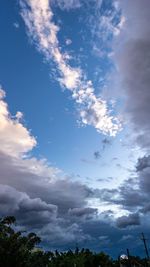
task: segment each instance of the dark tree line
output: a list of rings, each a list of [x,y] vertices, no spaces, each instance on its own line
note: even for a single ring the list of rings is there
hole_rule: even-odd
[[[71,249],[66,252],[60,253],[56,250],[54,253],[49,251],[45,252],[42,251],[34,252],[32,250],[35,246],[41,242],[40,238],[34,233],[27,234],[22,231],[15,231],[13,226],[16,221],[12,215],[0,220],[0,267],[61,267],[100,267],[98,266],[105,267],[112,267],[110,266],[119,267],[119,262],[112,259],[107,255],[102,252],[97,254],[92,252],[88,249],[84,249],[80,250],[77,247],[74,252]],[[144,262],[138,257],[135,259],[140,263]]]

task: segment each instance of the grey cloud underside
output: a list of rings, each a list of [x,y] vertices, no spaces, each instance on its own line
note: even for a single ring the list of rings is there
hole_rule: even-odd
[[[86,204],[86,199],[92,195],[92,190],[86,186],[81,184],[78,182],[72,182],[66,179],[59,179],[54,182],[50,181],[50,177],[47,177],[49,180],[48,182],[45,177],[41,177],[30,172],[26,169],[24,169],[15,163],[13,162],[12,158],[0,152],[0,157],[1,179],[1,184],[6,184],[15,188],[20,191],[27,192],[33,198],[37,197],[43,199],[49,203],[59,206],[59,213],[67,212],[69,208],[73,208],[80,207]]]
[[[97,212],[97,209],[91,208],[75,208],[73,209],[69,209],[68,214],[69,212],[69,215],[80,217],[83,216],[91,215]]]
[[[131,214],[128,216],[123,216],[117,219],[116,224],[118,227],[123,228],[124,228],[131,225],[131,226],[140,225],[140,219],[139,214],[135,213],[136,214]]]
[[[29,197],[26,193],[17,191],[17,190],[12,187],[4,185],[0,185],[0,207],[1,215],[5,216],[7,214],[12,214],[16,216],[19,220],[21,223],[22,221],[24,225],[33,226],[33,224],[35,228],[43,226],[43,224],[46,224],[56,220],[57,213],[57,209],[56,205],[48,204],[44,201],[43,201],[39,198],[35,198],[33,199]]]
[[[72,182],[66,178],[53,181],[49,178],[48,182],[45,177],[34,174],[27,168],[20,167],[18,160],[4,154],[5,153],[0,153],[0,168],[1,172],[0,181],[1,182],[0,189],[0,210],[1,216],[12,215],[16,216],[19,224],[23,226],[26,230],[35,231],[45,240],[47,240],[56,246],[68,244],[75,241],[78,237],[79,242],[90,237],[83,233],[83,231],[79,223],[77,223],[69,212],[77,215],[75,216],[80,216],[80,221],[84,217],[93,214],[97,210],[90,208],[86,208],[87,199],[93,195],[92,190],[86,186],[76,182]]]

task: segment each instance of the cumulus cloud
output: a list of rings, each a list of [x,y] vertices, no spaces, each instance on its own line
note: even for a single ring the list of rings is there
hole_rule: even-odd
[[[48,168],[40,163],[39,164],[38,160],[32,162],[32,159],[24,160],[17,160],[11,157],[8,157],[6,154],[0,153],[0,161],[1,177],[0,182],[5,185],[6,184],[15,188],[19,191],[27,192],[30,197],[35,198],[40,198],[49,203],[59,206],[59,212],[63,214],[67,213],[69,208],[82,207],[87,203],[88,198],[92,196],[92,190],[86,186],[78,182],[73,182],[69,180],[62,177],[57,178],[57,171],[59,170],[52,167]],[[38,162],[40,167],[38,169]]]
[[[0,205],[1,215],[5,216],[7,214],[12,214],[16,216],[19,220],[19,221],[23,221],[23,224],[27,224],[33,227],[37,226],[44,226],[42,225],[48,223],[51,221],[55,219],[56,219],[57,213],[57,207],[56,205],[48,204],[40,199],[41,198],[35,198],[33,199],[29,197],[26,193],[18,191],[12,187],[5,185],[1,185],[0,188]]]
[[[92,83],[89,79],[89,81],[84,78],[85,76],[80,68],[71,67],[65,60],[67,54],[62,54],[60,46],[57,36],[57,32],[59,31],[59,27],[55,25],[52,20],[53,16],[53,13],[48,0],[39,1],[35,0],[21,0],[20,3],[21,9],[21,13],[28,30],[28,33],[33,40],[34,40],[39,51],[43,53],[48,62],[51,62],[51,58],[55,62],[60,75],[58,79],[61,85],[72,92],[72,97],[77,104],[82,124],[87,125],[92,125],[100,132],[104,134],[109,134],[113,136],[119,131],[120,127],[120,123],[118,119],[112,115],[108,109],[106,101],[99,97],[96,97]],[[71,3],[66,1],[65,1],[67,3]]]
[[[30,133],[19,121],[19,120],[22,116],[22,112],[17,112],[15,118],[12,118],[8,110],[8,107],[6,102],[4,102],[5,93],[1,87],[0,90],[0,139],[0,143],[1,147],[0,150],[10,155],[16,156],[16,157],[21,155],[22,156],[27,152],[31,150],[36,144],[36,139],[30,135]]]

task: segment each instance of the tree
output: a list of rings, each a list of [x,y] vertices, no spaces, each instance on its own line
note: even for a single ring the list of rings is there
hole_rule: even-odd
[[[13,228],[16,221],[15,217],[13,216],[8,216],[0,220],[0,267],[28,267],[33,266],[33,264],[35,256],[32,252],[32,248],[37,244],[39,244],[41,240],[40,239],[35,233],[30,233],[25,236],[24,231],[19,231],[15,232]],[[34,264],[34,266],[43,267],[49,262],[49,255],[43,253],[40,255],[41,261],[42,261],[46,262],[44,266],[43,264],[40,265]],[[39,260],[39,254],[38,256],[38,262]]]
[[[34,233],[27,233],[23,231],[15,231],[15,227],[16,221],[15,217],[11,216],[8,216],[0,220],[0,267],[75,267],[73,266],[80,267],[100,267],[98,266],[105,267],[119,267],[119,262],[113,260],[107,255],[103,251],[97,254],[92,252],[88,249],[82,248],[81,252],[77,246],[74,252],[70,249],[66,252],[58,252],[57,250],[53,253],[49,251],[47,252],[39,251],[34,253],[32,250],[35,245],[40,243],[40,238]],[[141,266],[145,266],[145,259],[140,259],[140,257],[131,257],[131,264],[141,264]]]

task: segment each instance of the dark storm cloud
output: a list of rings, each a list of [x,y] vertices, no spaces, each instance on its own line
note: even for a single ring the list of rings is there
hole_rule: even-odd
[[[13,215],[17,218],[18,224],[23,226],[27,230],[34,231],[45,240],[50,240],[47,242],[51,242],[59,247],[59,244],[66,244],[69,242],[74,242],[78,238],[79,241],[87,238],[81,228],[79,224],[75,223],[72,216],[68,213],[68,210],[81,209],[84,214],[84,212],[94,217],[94,210],[88,208],[84,210],[84,208],[87,203],[88,198],[91,198],[93,194],[92,190],[79,182],[73,182],[66,176],[58,178],[55,173],[55,169],[47,169],[47,174],[44,169],[41,174],[32,171],[33,165],[39,164],[34,159],[17,159],[0,152],[0,212],[1,216]],[[41,169],[44,165],[40,166]]]
[[[0,155],[1,184],[7,184],[17,189],[15,190],[23,191],[27,192],[30,197],[35,198],[39,198],[49,203],[59,206],[59,212],[63,213],[68,211],[69,208],[81,207],[84,206],[88,197],[92,196],[92,191],[88,186],[84,185],[79,182],[73,182],[69,179],[56,179],[56,177],[54,182],[53,179],[53,174],[51,178],[37,175],[31,171],[27,168],[20,166],[19,162],[14,162],[11,157],[7,156],[1,152]]]
[[[45,240],[54,247],[58,248],[72,245],[77,242],[84,245],[84,242],[91,242],[91,247],[95,248],[96,236],[93,241],[92,235],[96,233],[90,227],[91,220],[95,220],[95,225],[105,224],[103,223],[107,221],[107,229],[110,228],[112,212],[109,211],[99,216],[96,209],[87,207],[87,200],[97,197],[94,191],[88,187],[78,182],[73,182],[66,177],[66,178],[49,177],[49,180],[44,176],[37,175],[30,170],[29,166],[22,165],[16,160],[1,153],[0,170],[1,168],[1,183],[4,183],[0,187],[0,191],[1,213],[3,210],[3,215],[12,214],[16,216],[19,225],[22,225],[25,230],[34,231],[45,241]],[[113,196],[116,191],[114,190],[110,190],[103,195],[103,199],[107,202],[109,197],[112,204]],[[86,218],[87,226],[91,230],[87,233],[84,228],[84,222]],[[101,237],[101,228],[98,233]],[[4,186],[5,182],[10,186]],[[102,243],[100,247],[104,247]],[[107,248],[110,246],[107,243]]]
[[[148,156],[144,156],[138,159],[136,166],[136,170],[137,172],[138,182],[139,190],[143,196],[145,196],[147,200],[146,203],[146,205],[148,201],[149,202],[150,185],[150,155],[146,155]]]
[[[26,193],[17,191],[17,190],[12,187],[4,185],[0,185],[0,211],[2,216],[9,215],[7,214],[12,214],[18,218],[20,223],[22,220],[24,224],[33,227],[38,226],[39,227],[52,221],[56,219],[57,213],[57,206],[55,205],[49,204],[45,202],[38,198],[33,199],[29,197]]]
[[[141,192],[140,192],[139,188],[137,189],[135,189],[132,187],[133,186],[128,184],[128,180],[119,188],[120,198],[118,200],[118,204],[122,204],[121,205],[128,210],[131,210],[137,207],[143,206],[145,204],[146,200],[146,196]],[[138,184],[137,182],[137,186],[139,186]]]
[[[145,193],[149,194],[150,192],[150,168],[147,168],[139,173],[139,177],[140,181],[139,180],[140,185],[140,189],[141,189],[143,193]]]
[[[116,221],[116,225],[120,228],[125,228],[129,226],[133,226],[140,225],[140,218],[138,213],[135,213],[131,214],[127,216],[123,216],[119,217]]]
[[[144,1],[137,0],[136,2],[127,0],[128,1],[122,1],[120,2],[123,8],[123,13],[126,19],[124,30],[120,36],[120,40],[123,40],[121,46],[117,47],[115,54],[115,58],[118,71],[122,81],[122,85],[124,88],[124,93],[126,97],[126,103],[125,110],[128,120],[131,124],[133,129],[137,136],[136,140],[143,148],[149,149],[150,145],[150,141],[149,137],[150,133],[150,122],[149,118],[150,110],[150,68],[150,29],[149,25],[150,19],[150,0],[142,0]]]

